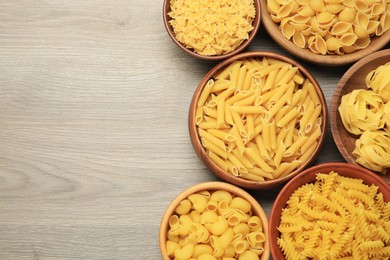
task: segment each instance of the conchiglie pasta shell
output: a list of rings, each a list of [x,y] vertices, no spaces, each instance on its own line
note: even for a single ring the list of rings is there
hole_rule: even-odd
[[[343,46],[343,51],[346,53],[351,53],[357,50],[358,49],[354,46]]]
[[[268,0],[267,3],[267,9],[270,14],[276,15],[280,8],[280,6],[276,0]]]
[[[339,49],[342,45],[340,43],[339,39],[338,39],[334,37],[331,37],[326,40],[326,46],[329,51],[335,51]]]
[[[295,32],[295,31],[294,27],[287,22],[284,22],[283,24],[283,21],[286,21],[284,20],[283,19],[282,23],[280,26],[282,34],[288,39],[290,39],[293,35]]]
[[[340,38],[340,43],[344,46],[350,46],[354,44],[358,38],[356,34],[352,33],[347,33],[343,35]]]
[[[369,23],[370,19],[368,15],[367,14],[360,11],[358,11],[355,18],[355,24],[360,26],[365,29],[366,29]]]
[[[343,2],[343,6],[344,4],[345,6],[355,8],[354,0],[344,0]]]
[[[364,37],[366,38],[358,38],[354,44],[354,46],[358,49],[363,49],[367,47],[369,46],[367,45],[369,45],[371,41],[369,37]]]
[[[330,13],[325,11],[326,12],[322,12],[317,15],[317,20],[319,24],[328,24],[332,22],[333,20],[334,22],[334,15]]]
[[[326,5],[325,10],[330,13],[333,14],[337,14],[341,12],[341,11],[346,7],[341,4],[328,4],[330,5]]]
[[[384,14],[386,10],[386,8],[383,3],[374,3],[370,8],[370,15],[375,16]]]
[[[308,6],[302,6],[298,12],[299,15],[307,17],[311,17],[314,16],[315,12]]]
[[[367,31],[367,28],[364,28],[360,26],[356,25],[355,25],[353,29],[354,32],[358,38],[368,37],[369,35]]]
[[[353,8],[345,8],[345,9],[341,11],[338,17],[340,21],[349,22],[353,22],[355,18],[356,10]]]
[[[340,21],[336,23],[331,30],[331,34],[336,35],[342,35],[348,31],[352,28],[352,24],[347,22],[341,21]]]
[[[288,2],[288,3],[282,6],[281,7],[278,11],[276,15],[279,17],[287,17],[291,14],[293,6],[293,2],[291,1]]]
[[[316,47],[319,52],[320,53],[324,55],[326,54],[327,50],[327,48],[325,40],[320,35],[316,35],[316,39],[315,41]]]
[[[280,17],[276,15],[271,14],[271,18],[273,22],[278,23],[280,23],[284,18],[285,17]]]
[[[356,8],[358,10],[362,12],[367,12],[369,11],[369,7],[366,2],[365,2],[361,0],[355,0],[353,1]]]
[[[300,24],[294,23],[290,23],[293,28],[298,31],[301,32],[309,28],[310,26],[306,24]]]
[[[367,32],[369,35],[374,34],[375,34],[375,31],[376,33],[378,27],[380,24],[380,22],[378,21],[370,21],[367,28]]]
[[[290,18],[290,21],[294,23],[298,23],[305,24],[310,21],[311,18],[312,20],[312,17],[309,17],[298,14],[295,15]]]
[[[300,33],[296,31],[293,36],[293,40],[294,44],[295,44],[299,47],[301,48],[305,48],[306,44],[306,38]]]

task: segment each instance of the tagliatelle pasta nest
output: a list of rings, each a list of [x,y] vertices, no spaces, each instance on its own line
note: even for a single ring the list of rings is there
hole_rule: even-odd
[[[187,199],[182,200],[175,210],[175,214],[170,217],[169,222],[169,228],[167,236],[166,248],[168,256],[174,259],[198,259],[203,260],[230,259],[238,259],[257,260],[264,250],[265,236],[263,229],[263,224],[258,216],[253,215],[252,206],[248,201],[240,197],[233,195],[229,192],[221,190],[211,191],[203,191],[189,195]]]
[[[355,147],[352,153],[355,158],[357,163],[371,170],[385,174],[390,167],[390,74],[390,61],[367,74],[365,81],[367,88],[373,90],[363,89],[357,89],[343,96],[338,110],[344,126],[348,132],[357,135],[362,135],[356,140]]]
[[[390,28],[390,1],[380,1],[346,0],[347,1],[336,0],[267,0],[267,9],[273,21],[278,24],[282,34],[300,48],[307,48],[314,53],[325,55],[326,54],[334,54],[341,55],[366,48],[370,43],[372,37],[380,36]]]
[[[230,52],[237,48],[243,41],[249,38],[249,32],[253,29],[252,22],[256,14],[255,8],[253,0],[215,0],[207,1],[185,0],[170,0],[171,11],[167,14],[172,18],[169,22],[173,28],[177,40],[186,46],[186,48],[193,49],[196,53],[209,56],[225,54]]]
[[[287,206],[282,210],[280,223],[278,229],[281,234],[277,241],[287,260],[306,259],[359,259],[386,259],[390,254],[390,203],[384,201],[383,195],[375,185],[365,185],[361,179],[344,177],[335,172],[330,172],[329,174],[317,173],[315,183],[306,184],[295,190],[287,202]]]

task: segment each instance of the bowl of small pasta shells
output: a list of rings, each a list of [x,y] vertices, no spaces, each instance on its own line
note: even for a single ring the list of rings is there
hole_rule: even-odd
[[[189,110],[189,129],[191,141],[195,151],[204,164],[219,178],[241,187],[251,189],[268,189],[284,183],[309,165],[318,155],[324,142],[327,125],[327,108],[325,99],[320,87],[312,75],[302,66],[293,60],[282,55],[270,52],[249,52],[239,54],[217,64],[202,79],[194,93]]]
[[[347,70],[338,83],[335,89],[332,100],[330,110],[330,121],[332,134],[339,151],[348,163],[357,164],[370,170],[375,172],[388,183],[390,184],[390,49],[373,53],[357,62]]]
[[[336,0],[315,0],[311,1],[305,0],[261,0],[262,22],[265,28],[273,39],[283,48],[299,58],[315,64],[334,66],[349,64],[385,47],[390,41],[390,3],[385,1],[373,1],[351,0],[346,1]]]
[[[226,259],[267,260],[270,254],[268,242],[268,221],[265,212],[256,200],[247,192],[233,185],[222,182],[205,182],[193,186],[185,190],[174,199],[167,208],[164,214],[160,225],[159,238],[161,254],[164,260],[175,259],[192,259],[207,260]]]
[[[260,26],[260,4],[259,0],[246,0],[240,1],[218,0],[214,1],[178,0],[164,0],[163,9],[163,19],[166,30],[173,41],[180,49],[194,57],[206,60],[221,60],[232,56],[244,50],[251,42],[255,37]]]
[[[270,216],[269,232],[271,253],[274,259],[340,259],[344,258],[355,259],[384,259],[390,255],[390,186],[372,172],[359,166],[345,163],[325,163],[307,169],[296,176],[285,185],[277,197],[273,205]]]

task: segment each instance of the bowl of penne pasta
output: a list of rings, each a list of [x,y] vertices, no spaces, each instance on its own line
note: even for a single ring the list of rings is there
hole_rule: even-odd
[[[282,184],[307,167],[318,156],[323,144],[327,127],[327,107],[325,98],[319,85],[315,79],[303,66],[291,59],[276,53],[268,52],[248,52],[236,55],[214,66],[204,77],[199,84],[193,96],[189,111],[189,129],[191,141],[197,155],[212,172],[219,178],[244,188],[253,189],[268,189]]]
[[[347,70],[338,83],[334,91],[331,103],[330,114],[331,131],[335,142],[341,154],[348,163],[357,164],[375,172],[388,183],[390,183],[390,49],[379,51],[369,55],[357,62]]]
[[[163,19],[166,30],[173,42],[182,50],[191,56],[205,60],[222,60],[232,56],[241,52],[250,44],[255,37],[259,29],[261,20],[260,17],[261,13],[259,0],[229,1],[220,0],[214,1],[198,1],[194,0],[190,1],[178,0],[164,0],[163,7]]]
[[[206,182],[189,187],[178,195],[169,205],[164,214],[160,225],[159,238],[160,251],[164,260],[175,259],[254,259],[268,260],[270,254],[268,240],[268,222],[266,214],[260,205],[250,194],[234,185],[223,182]]]
[[[269,233],[271,253],[274,259],[339,259],[346,257],[353,259],[384,259],[389,255],[390,241],[389,237],[390,231],[390,220],[389,216],[390,202],[390,186],[372,172],[360,166],[344,163],[326,163],[314,166],[301,172],[286,184],[277,196],[270,213]]]
[[[283,48],[297,57],[306,61],[317,64],[331,66],[336,66],[348,64],[355,62],[368,55],[385,47],[390,41],[390,4],[385,1],[365,1],[357,0],[349,1],[327,0],[303,1],[268,0],[260,0],[261,4],[262,18],[263,25],[273,39]]]

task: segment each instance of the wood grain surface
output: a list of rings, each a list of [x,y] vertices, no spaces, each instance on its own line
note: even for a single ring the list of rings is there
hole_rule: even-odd
[[[162,22],[162,1],[121,0],[113,1],[94,0],[70,1],[21,0],[0,2],[0,259],[161,259],[158,244],[158,228],[165,209],[171,200],[184,189],[200,182],[218,180],[205,167],[197,157],[190,142],[187,125],[189,104],[194,90],[205,73],[217,63],[191,57],[176,46],[169,37]],[[300,62],[318,79],[329,104],[336,84],[348,67],[329,68]],[[262,27],[248,50],[262,50],[273,51],[290,56],[274,43]],[[328,128],[327,140],[316,162],[344,161],[337,149]],[[280,187],[266,192],[250,191],[269,214],[273,202]]]

